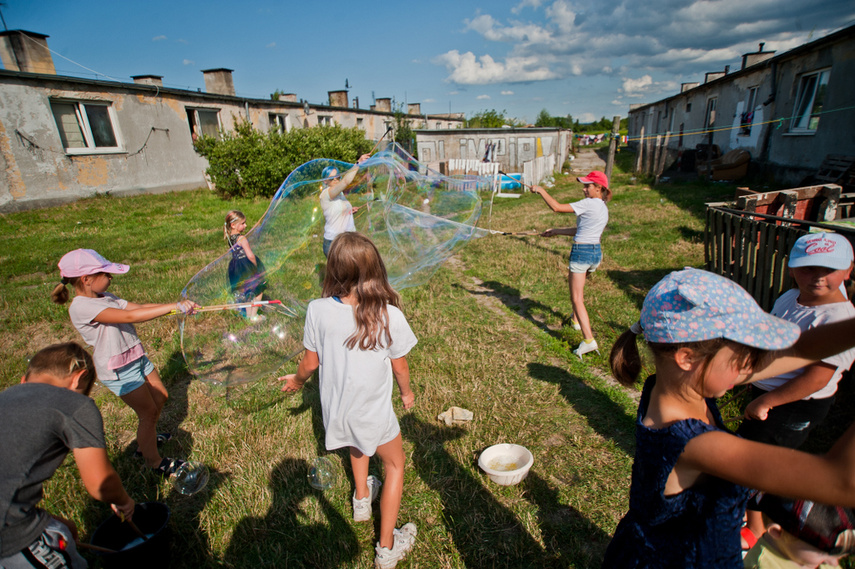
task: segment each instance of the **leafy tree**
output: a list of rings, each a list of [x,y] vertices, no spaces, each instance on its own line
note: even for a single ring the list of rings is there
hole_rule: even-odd
[[[465,120],[465,127],[470,128],[500,128],[506,125],[513,126],[523,126],[522,122],[512,118],[506,117],[505,110],[499,112],[494,109],[477,112],[472,118]]]
[[[394,140],[400,144],[410,154],[415,156],[414,150],[415,146],[415,137],[408,118],[404,111],[404,105],[400,104],[395,108],[394,115]]]
[[[202,136],[195,143],[196,152],[208,159],[209,166],[206,171],[212,179],[219,193],[225,197],[239,196],[243,197],[272,196],[288,175],[297,167],[313,159],[323,157],[354,163],[360,155],[369,151],[372,145],[364,136],[364,130],[357,128],[343,128],[339,126],[321,126],[305,129],[292,129],[288,134],[272,130],[266,134],[254,129],[250,122],[235,119],[233,132],[221,132],[220,137]]]
[[[285,94],[283,90],[276,89],[270,96],[271,100],[275,101],[279,101],[282,95]]]

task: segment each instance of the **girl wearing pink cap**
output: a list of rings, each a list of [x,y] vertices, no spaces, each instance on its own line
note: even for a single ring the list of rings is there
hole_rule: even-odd
[[[137,443],[139,448],[138,453],[155,472],[163,476],[171,475],[183,464],[183,460],[161,457],[156,446],[172,437],[168,433],[156,434],[156,425],[168,395],[156,369],[147,357],[133,325],[165,315],[176,309],[183,313],[190,313],[199,306],[187,299],[174,304],[134,304],[106,292],[115,274],[125,274],[130,266],[110,262],[92,249],[78,249],[65,254],[58,263],[63,281],[51,292],[51,299],[58,304],[64,304],[70,299],[66,284],[72,284],[76,294],[68,310],[72,323],[80,333],[86,343],[94,348],[93,357],[98,378],[104,385],[131,407],[138,416]]]
[[[540,235],[548,238],[555,235],[574,235],[574,242],[569,261],[569,285],[573,310],[572,321],[574,329],[582,330],[583,340],[573,352],[581,358],[583,354],[595,351],[599,352],[584,302],[584,289],[588,274],[593,273],[602,261],[601,236],[608,221],[608,209],[606,204],[611,198],[608,178],[603,172],[592,171],[585,177],[576,178],[584,186],[583,190],[585,199],[569,204],[561,204],[551,196],[540,186],[533,186],[532,191],[539,194],[554,212],[563,213],[575,213],[577,217],[577,227],[569,228],[549,229]]]

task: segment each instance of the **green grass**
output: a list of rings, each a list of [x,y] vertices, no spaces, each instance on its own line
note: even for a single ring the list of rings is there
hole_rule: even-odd
[[[701,184],[652,188],[619,171],[614,177],[609,226],[604,236],[605,262],[589,281],[586,300],[603,356],[589,354],[583,363],[569,352],[582,338],[568,325],[571,308],[566,280],[570,239],[491,235],[471,242],[425,285],[403,291],[405,312],[420,342],[408,358],[417,399],[414,411],[405,414],[396,400],[408,460],[400,522],[414,521],[419,529],[416,547],[401,567],[597,567],[616,524],[627,508],[637,391],[619,387],[609,376],[606,357],[613,340],[637,318],[640,305],[648,288],[670,270],[703,264],[703,202],[729,198],[733,187]],[[205,462],[212,469],[209,487],[188,498],[152,477],[133,456],[135,421],[132,411],[101,387],[93,394],[104,416],[110,457],[135,500],[162,500],[172,509],[173,567],[372,567],[377,524],[354,524],[350,518],[351,481],[346,453],[331,453],[338,477],[334,487],[322,493],[309,487],[305,474],[314,457],[325,454],[318,391],[313,379],[298,396],[283,396],[273,377],[226,392],[191,379],[182,360],[174,319],[163,318],[136,326],[171,393],[160,426],[177,433],[164,452]],[[53,305],[47,297],[59,278],[56,263],[63,253],[78,247],[93,247],[110,259],[132,265],[131,272],[115,279],[111,291],[136,302],[172,302],[196,272],[225,252],[221,224],[226,211],[237,207],[253,222],[263,215],[267,202],[243,200],[225,202],[204,190],[163,195],[83,200],[71,206],[2,216],[0,235],[5,245],[0,259],[0,387],[20,379],[29,355],[55,341],[79,340],[64,307]],[[44,508],[75,520],[87,541],[109,508],[88,498],[70,459],[46,486]],[[553,214],[536,194],[496,201],[482,224],[505,232],[574,225],[574,216]],[[481,449],[500,442],[522,443],[535,454],[531,475],[519,486],[501,487],[490,482],[476,466]],[[450,429],[435,418],[453,404],[474,411],[474,422]],[[552,193],[560,202],[581,199],[580,186],[561,174]]]

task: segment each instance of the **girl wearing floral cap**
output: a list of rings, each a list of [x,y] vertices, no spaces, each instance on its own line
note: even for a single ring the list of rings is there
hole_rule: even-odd
[[[733,386],[770,377],[848,349],[855,344],[855,319],[829,324],[801,333],[798,326],[765,313],[746,291],[728,279],[701,270],[687,269],[669,274],[652,288],[644,301],[640,321],[618,339],[610,356],[613,374],[623,385],[633,385],[642,369],[635,337],[643,333],[654,358],[656,373],[645,381],[636,421],[636,454],[632,472],[629,511],[618,525],[602,567],[639,568],[643,567],[742,568],[740,530],[750,489],[850,507],[855,506],[855,426],[849,429],[826,456],[817,456],[739,438],[725,428],[714,400]]]

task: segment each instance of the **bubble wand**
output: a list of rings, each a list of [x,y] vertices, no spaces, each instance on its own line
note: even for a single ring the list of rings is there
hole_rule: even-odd
[[[370,155],[374,153],[377,149],[382,141],[386,136],[387,134],[393,130],[391,125],[390,125],[378,141],[377,141],[375,145],[368,154]]]
[[[280,305],[283,303],[279,300],[269,300],[265,301],[262,301],[239,303],[206,306],[198,308],[193,311],[194,313],[201,312],[206,312],[230,310],[234,310],[252,307],[275,304]],[[168,315],[172,315],[179,314],[179,310],[174,310],[168,313]]]

